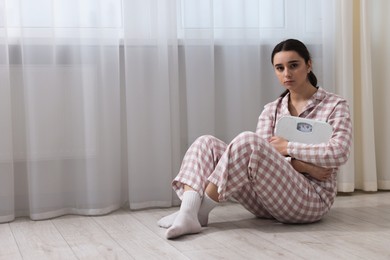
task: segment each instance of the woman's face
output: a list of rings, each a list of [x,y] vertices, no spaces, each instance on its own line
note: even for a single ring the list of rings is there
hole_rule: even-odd
[[[310,84],[307,77],[311,69],[311,60],[307,64],[305,61],[297,52],[293,51],[282,51],[275,54],[273,61],[275,73],[277,77],[280,82],[286,89],[294,91],[298,91],[299,89],[304,88],[308,84]]]

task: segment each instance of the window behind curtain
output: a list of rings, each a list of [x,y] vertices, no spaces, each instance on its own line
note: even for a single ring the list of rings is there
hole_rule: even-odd
[[[213,29],[213,38],[218,39],[255,39],[286,38],[286,35],[293,33],[295,35],[299,34],[306,38],[315,38],[321,36],[321,23],[322,19],[321,0],[302,0],[298,1],[274,0],[181,0],[178,17],[179,21],[178,26],[179,38],[201,39],[210,37],[208,33],[211,28]]]
[[[118,28],[122,27],[122,7],[121,0],[106,0],[102,1],[90,0],[19,0],[8,0],[6,4],[7,18],[7,23],[8,27],[44,28],[51,27],[74,28]]]
[[[322,16],[320,0],[303,0],[297,1],[273,0],[177,0],[178,38],[197,39],[209,38],[210,28],[215,39],[266,38],[282,38],[292,32],[299,32],[307,38],[315,38],[321,36],[321,24]],[[123,12],[122,0],[105,0],[101,1],[89,0],[7,0],[0,8],[6,10],[7,17],[0,20],[0,27],[7,25],[9,36],[18,36],[18,30],[13,31],[12,29],[25,28],[33,29],[56,28],[92,28],[123,29],[123,21],[129,18]],[[156,38],[156,33],[150,24],[142,21],[153,21],[153,9],[156,4],[154,0],[144,0],[140,1],[132,1],[129,6],[134,5],[138,15],[133,19],[138,19],[140,38]]]

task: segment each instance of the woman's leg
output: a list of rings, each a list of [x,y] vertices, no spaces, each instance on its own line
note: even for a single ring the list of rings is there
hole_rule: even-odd
[[[190,187],[189,186],[185,186],[182,200],[182,204],[180,210],[159,220],[158,223],[159,227],[172,228],[166,234],[168,238],[172,238],[180,235],[183,233],[196,233],[200,231],[200,226],[206,226],[208,223],[208,219],[210,211],[218,205],[218,201],[211,199],[208,193],[212,191],[206,190],[202,199],[199,207],[193,201],[188,204],[189,199],[188,198],[189,194],[193,194],[196,198],[190,201],[197,200],[200,198],[199,194]],[[212,188],[216,195],[212,195],[213,199],[218,197],[217,189]],[[209,182],[208,188],[215,185]],[[197,213],[197,219],[194,219],[195,213]],[[181,217],[178,217],[181,212],[186,214],[181,214]],[[191,215],[186,216],[188,212]],[[200,225],[199,227],[198,222]]]
[[[172,183],[173,188],[181,200],[185,190],[185,186],[189,186],[194,190],[198,192],[201,197],[203,197],[204,192],[209,183],[208,178],[213,172],[221,157],[227,148],[227,144],[216,138],[210,135],[206,135],[198,138],[190,147],[187,151],[183,159],[180,171]]]
[[[307,179],[302,175],[294,170],[292,166],[267,142],[254,133],[250,132],[244,132],[236,137],[227,147],[218,160],[210,160],[212,154],[209,149],[203,150],[203,145],[195,152],[197,160],[188,160],[181,169],[186,169],[173,181],[173,186],[183,199],[184,186],[188,185],[202,195],[209,182],[217,186],[218,201],[223,201],[234,194],[237,199],[240,195],[247,196],[240,199],[245,207],[256,215],[263,217],[273,217],[282,222],[289,223],[304,223],[318,220],[329,210],[317,192],[321,192]],[[179,235],[195,232],[188,232],[182,229]],[[206,159],[202,160],[203,154],[207,154]],[[248,187],[252,187],[253,191],[248,191]],[[204,165],[213,165],[208,168]],[[203,171],[206,167],[209,171]],[[188,155],[187,159],[193,157]]]
[[[210,136],[202,136],[195,141],[188,150],[183,160],[181,168],[179,173],[173,182],[173,186],[179,196],[182,200],[181,206],[179,211],[163,218],[158,221],[158,226],[169,228],[167,231],[167,238],[174,238],[182,234],[195,233],[200,232],[200,225],[207,225],[208,219],[208,214],[217,204],[217,202],[209,198],[204,192],[209,182],[206,178],[211,174],[227,146],[226,144],[214,137]]]
[[[282,222],[289,223],[305,223],[319,220],[328,210],[329,208],[319,194],[324,193],[321,187],[316,185],[301,174],[295,171],[289,162],[282,156],[265,140],[261,138],[256,134],[251,132],[244,132],[236,137],[229,145],[212,174],[208,179],[212,183],[218,187],[219,201],[223,201],[232,195],[242,203],[245,207],[256,215],[262,217],[273,217]]]

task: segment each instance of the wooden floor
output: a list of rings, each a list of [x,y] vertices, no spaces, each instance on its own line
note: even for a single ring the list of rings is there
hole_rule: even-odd
[[[155,223],[159,218],[177,210],[177,208],[163,209],[154,209],[139,211],[120,210],[109,215],[92,217],[70,215],[43,221],[32,221],[26,218],[20,218],[10,223],[0,224],[0,259],[144,259],[314,259],[390,259],[390,192],[368,193],[359,193],[348,195],[338,195],[334,206],[329,214],[319,223],[304,225],[284,225],[271,220],[256,219],[239,205],[234,203],[226,203],[215,209],[211,213],[209,226],[202,229],[200,234],[186,236],[176,240],[166,240],[164,236],[165,230],[158,227]]]

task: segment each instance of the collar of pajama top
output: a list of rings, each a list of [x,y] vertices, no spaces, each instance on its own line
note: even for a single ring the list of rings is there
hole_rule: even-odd
[[[326,97],[326,92],[323,88],[319,87],[318,88],[317,90],[308,101],[305,107],[302,112],[297,116],[302,117],[306,117],[307,115],[311,110],[313,108],[319,103]],[[288,108],[288,103],[290,96],[289,92],[285,97],[283,97],[281,104],[281,114],[284,115],[291,115],[291,114]]]

